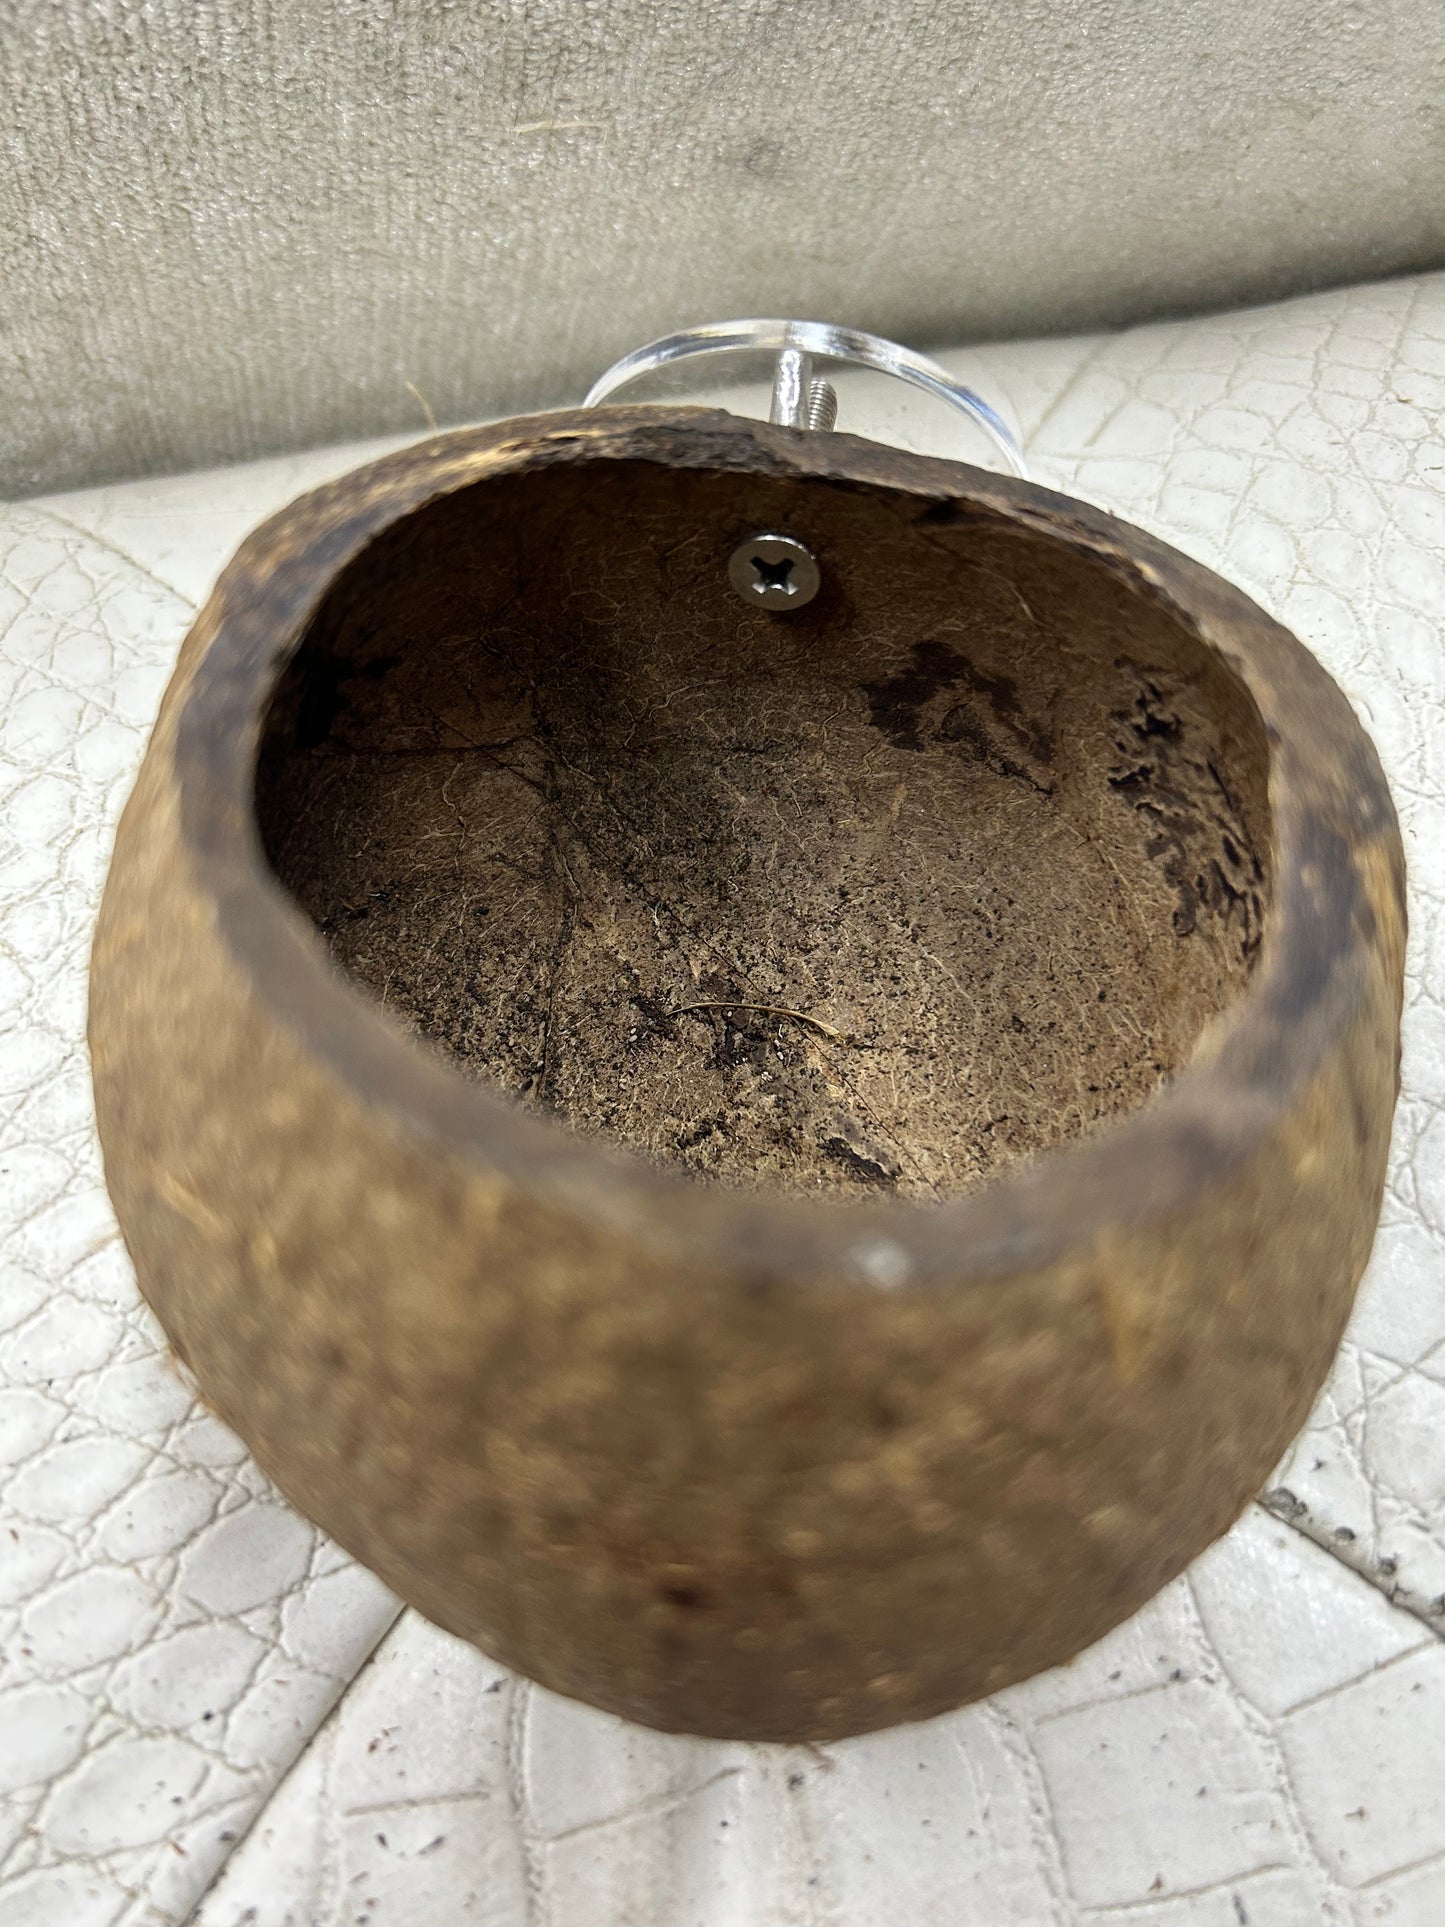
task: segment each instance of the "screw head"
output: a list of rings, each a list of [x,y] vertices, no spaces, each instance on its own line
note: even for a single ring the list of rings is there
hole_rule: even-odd
[[[789,536],[765,532],[749,538],[735,549],[728,564],[728,580],[740,599],[751,606],[776,611],[797,610],[807,605],[817,594],[822,580],[816,559],[802,543]]]

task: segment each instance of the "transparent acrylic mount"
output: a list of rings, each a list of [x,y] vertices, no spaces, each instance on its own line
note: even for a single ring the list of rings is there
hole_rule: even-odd
[[[987,402],[928,357],[885,338],[858,330],[821,322],[757,318],[704,324],[663,336],[623,356],[599,377],[585,397],[584,406],[596,406],[628,385],[659,370],[701,356],[767,351],[775,355],[773,420],[805,427],[813,359],[831,360],[871,369],[894,377],[937,398],[964,415],[987,436],[1012,472],[1027,480],[1028,470],[1019,444],[1005,421]]]

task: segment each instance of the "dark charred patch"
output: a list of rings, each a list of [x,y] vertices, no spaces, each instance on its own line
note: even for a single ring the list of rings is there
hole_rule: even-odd
[[[681,1611],[698,1612],[709,1610],[711,1602],[709,1596],[703,1589],[694,1585],[676,1584],[666,1584],[658,1588],[658,1598]]]
[[[966,659],[960,665],[959,681],[985,703],[996,720],[1037,762],[1047,765],[1052,764],[1055,746],[1052,733],[1029,717],[1022,704],[1015,684],[1008,677],[988,674]]]
[[[897,748],[919,752],[925,747],[919,724],[922,710],[935,696],[957,684],[963,659],[948,646],[930,639],[913,645],[908,666],[883,680],[862,685],[869,702],[870,720]]]
[[[839,1134],[825,1139],[822,1149],[827,1157],[845,1168],[861,1181],[876,1185],[893,1185],[899,1176],[897,1167],[890,1168],[880,1161],[861,1152]]]
[[[397,656],[382,656],[361,664],[345,657],[317,650],[301,650],[295,666],[293,746],[299,751],[315,748],[330,738],[340,717],[351,705],[351,687],[359,682],[377,682],[398,664]]]
[[[1038,781],[1029,769],[999,746],[978,714],[966,704],[960,703],[950,710],[940,723],[937,734],[940,740],[958,745],[996,775],[1027,784],[1041,794],[1052,794],[1052,785]]]
[[[1185,721],[1181,696],[1162,675],[1139,668],[1137,693],[1130,708],[1114,712],[1119,763],[1106,774],[1109,787],[1129,800],[1148,829],[1143,854],[1158,864],[1176,899],[1171,921],[1175,936],[1184,941],[1206,924],[1217,935],[1229,932],[1245,962],[1253,961],[1261,941],[1263,920],[1263,868],[1245,832],[1241,809],[1206,747],[1195,741]]]
[[[726,1120],[720,1115],[700,1119],[697,1124],[678,1133],[674,1139],[674,1144],[681,1153],[695,1148],[712,1138],[726,1135]]]
[[[650,1035],[671,1041],[676,1035],[676,1016],[661,1000],[639,991],[629,995],[628,1002],[641,1018],[641,1028]]]
[[[1052,786],[1027,766],[1029,761],[1047,768],[1055,755],[1052,734],[1027,716],[1011,679],[988,673],[945,644],[930,639],[914,645],[908,665],[882,681],[863,685],[869,700],[871,720],[897,748],[921,753],[928,737],[957,745],[996,774],[1028,783],[1042,794],[1050,794]],[[968,700],[951,704],[935,728],[929,729],[924,713],[938,697],[966,691]]]

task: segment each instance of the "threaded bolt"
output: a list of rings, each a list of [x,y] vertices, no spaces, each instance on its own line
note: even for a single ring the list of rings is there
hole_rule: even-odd
[[[806,425],[809,430],[830,431],[835,427],[838,411],[838,400],[836,392],[831,383],[824,379],[814,379],[810,384],[806,414]]]

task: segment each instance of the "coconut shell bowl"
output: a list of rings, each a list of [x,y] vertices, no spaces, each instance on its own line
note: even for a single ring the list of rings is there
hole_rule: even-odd
[[[1238,1517],[1304,1419],[1338,1343],[1376,1226],[1396,1087],[1404,925],[1400,835],[1376,756],[1340,691],[1302,645],[1229,584],[1134,527],[1027,482],[829,432],[690,408],[609,405],[437,436],[298,500],[243,544],[190,632],[119,834],[94,950],[90,1037],[107,1178],[143,1291],[203,1394],[294,1504],[430,1618],[549,1687],[654,1726],[717,1736],[823,1740],[941,1712],[1069,1658],[1139,1607]],[[812,560],[806,607],[748,606],[728,565],[767,532]]]

